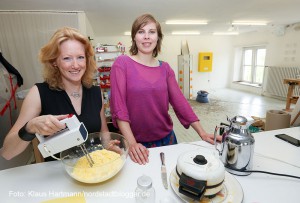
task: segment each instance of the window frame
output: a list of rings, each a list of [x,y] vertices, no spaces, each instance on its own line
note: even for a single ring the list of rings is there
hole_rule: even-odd
[[[267,52],[266,46],[262,45],[258,46],[255,46],[243,47],[242,50],[241,70],[240,79],[241,77],[240,81],[251,84],[260,85],[262,85],[263,81],[261,83],[257,82],[253,82],[256,81],[256,73],[255,75],[258,66],[262,66],[260,65],[257,65],[257,53],[259,49],[264,49],[266,53],[266,50]],[[250,66],[245,64],[245,52],[248,50],[252,50],[251,68],[251,81],[244,80],[245,65],[246,66]],[[264,67],[265,67],[265,63],[263,66]],[[266,55],[265,56],[266,58]]]

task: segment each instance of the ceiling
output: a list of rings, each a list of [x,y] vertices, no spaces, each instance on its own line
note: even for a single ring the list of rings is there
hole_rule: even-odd
[[[212,32],[228,32],[231,26],[231,22],[235,20],[254,21],[268,21],[268,26],[235,26],[230,29],[242,33],[256,31],[258,32],[267,30],[273,32],[279,29],[283,29],[289,26],[293,26],[300,21],[300,0],[249,0],[245,1],[241,0],[151,0],[0,0],[0,10],[24,10],[28,11],[37,10],[44,10],[79,11],[84,11],[92,26],[95,36],[120,36],[126,31],[130,31],[132,23],[136,17],[144,13],[152,13],[161,24],[164,34],[168,35],[173,31],[200,31],[202,35],[212,34]],[[208,20],[208,25],[166,25],[165,20],[180,20],[188,20],[192,19],[199,20]]]

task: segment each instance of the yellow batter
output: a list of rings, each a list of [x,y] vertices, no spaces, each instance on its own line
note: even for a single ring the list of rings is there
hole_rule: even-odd
[[[76,179],[79,181],[87,183],[95,183],[104,181],[115,175],[122,167],[124,162],[120,155],[118,153],[104,149],[102,150],[97,150],[93,152],[89,153],[95,163],[91,168],[85,156],[81,157],[77,162],[74,167],[73,171],[71,175]]]

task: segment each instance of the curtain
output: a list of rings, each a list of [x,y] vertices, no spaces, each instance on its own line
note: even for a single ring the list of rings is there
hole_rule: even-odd
[[[77,12],[4,12],[0,12],[0,49],[3,55],[21,74],[24,80],[24,84],[22,89],[27,89],[33,86],[37,82],[43,82],[42,73],[42,66],[39,61],[38,56],[40,48],[47,43],[54,32],[59,28],[66,26],[73,27],[79,29],[79,21]]]

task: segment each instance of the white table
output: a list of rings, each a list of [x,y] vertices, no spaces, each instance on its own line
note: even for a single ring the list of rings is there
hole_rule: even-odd
[[[144,174],[152,178],[156,193],[156,198],[157,202],[164,197],[169,197],[173,198],[174,202],[181,202],[170,186],[168,190],[164,189],[161,181],[160,168],[161,165],[159,153],[164,151],[166,159],[167,171],[169,175],[174,166],[175,168],[178,155],[188,150],[197,149],[200,145],[212,148],[214,147],[205,142],[200,141],[193,143],[185,143],[171,146],[155,148],[150,149],[150,162],[146,165],[139,165],[132,162],[129,157],[123,169],[113,178],[103,183],[91,185],[77,182],[70,178],[62,168],[62,164],[58,161],[29,165],[0,171],[0,202],[10,203],[19,202],[29,202],[33,203],[73,195],[84,191],[86,195],[85,199],[87,203],[98,202],[107,202],[111,203],[116,202],[135,202],[133,197],[137,178]],[[255,139],[254,170],[261,170],[279,173],[284,173],[297,176],[300,176],[300,148],[292,145],[274,137],[275,134],[284,133],[288,134],[296,138],[300,139],[300,127],[257,133],[254,134]],[[270,175],[258,173],[254,173],[249,176],[233,176],[238,180],[242,187],[244,192],[244,197],[243,202],[248,203],[300,202],[300,180],[298,179]]]

